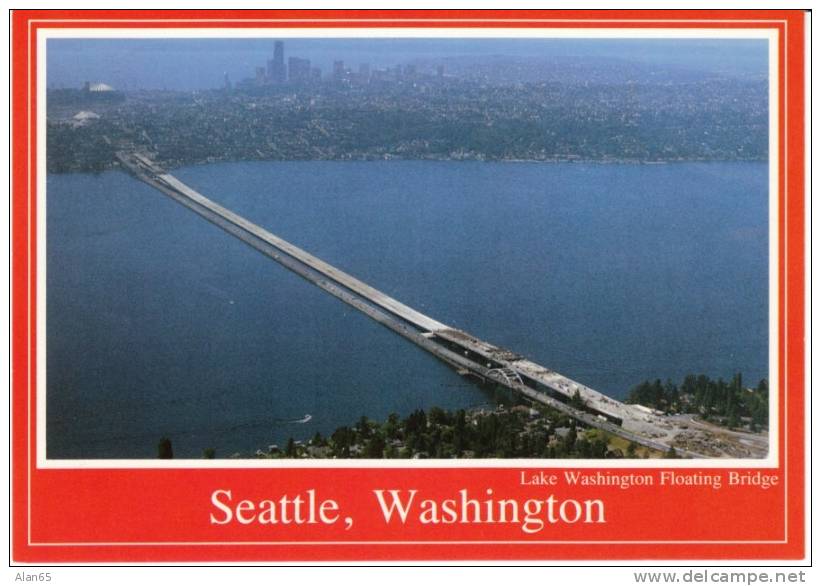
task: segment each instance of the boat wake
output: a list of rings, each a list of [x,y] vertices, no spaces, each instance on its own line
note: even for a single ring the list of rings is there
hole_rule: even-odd
[[[277,423],[286,424],[303,424],[308,422],[312,420],[312,414],[305,414],[302,418],[294,419],[284,419],[276,420]]]

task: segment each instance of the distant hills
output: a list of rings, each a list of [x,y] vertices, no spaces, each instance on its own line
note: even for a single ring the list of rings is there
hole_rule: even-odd
[[[555,83],[579,85],[599,84],[650,83],[663,83],[667,84],[699,82],[712,79],[731,79],[761,80],[764,76],[738,71],[723,73],[668,64],[646,63],[619,58],[579,56],[548,56],[540,57],[495,55],[479,58],[472,56],[448,57],[437,59],[417,59],[412,62],[420,71],[433,73],[440,64],[448,76],[497,85],[511,85],[525,83]]]

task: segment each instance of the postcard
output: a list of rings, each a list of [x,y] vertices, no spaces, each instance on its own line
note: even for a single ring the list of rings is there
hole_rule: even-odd
[[[805,13],[798,11],[20,11],[12,19],[13,230],[13,560],[18,562],[501,561],[697,559],[793,560],[805,557],[805,85]]]

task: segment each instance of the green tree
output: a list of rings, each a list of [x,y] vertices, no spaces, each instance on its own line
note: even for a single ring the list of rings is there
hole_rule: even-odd
[[[449,419],[447,413],[439,407],[435,406],[429,409],[428,414],[428,420],[433,424],[441,425],[445,425],[449,423]]]
[[[427,426],[427,416],[423,410],[418,409],[411,413],[405,421],[405,429],[407,433],[418,433],[426,430]]]
[[[386,446],[384,439],[378,434],[374,434],[372,438],[368,442],[365,447],[364,454],[365,458],[379,459],[383,458],[383,454]]]
[[[597,437],[591,444],[591,457],[601,459],[606,457],[607,449],[607,442]]]
[[[173,452],[172,443],[170,439],[166,437],[162,437],[158,444],[158,459],[173,459]]]
[[[672,413],[676,413],[680,411],[680,394],[678,388],[671,379],[667,379],[664,390],[665,394],[666,408],[667,412]]]
[[[394,446],[388,443],[384,451],[384,457],[387,459],[395,459],[399,457],[399,454]]]
[[[349,449],[355,438],[355,433],[348,426],[343,426],[334,431],[331,437],[332,443],[333,441],[334,454],[341,457],[349,457]]]
[[[758,425],[764,426],[768,425],[769,409],[769,394],[768,381],[763,378],[758,384],[753,395],[754,404],[750,411],[754,422]]]
[[[577,439],[577,432],[575,420],[574,419],[571,423],[570,429],[565,437],[563,442],[566,453],[571,454],[573,453],[576,445]]]
[[[665,405],[665,394],[663,386],[660,379],[656,379],[652,386],[652,404],[651,406],[659,410],[663,410]]]
[[[327,445],[326,441],[320,433],[318,430],[313,437],[311,441],[311,445],[316,446],[318,447]]]
[[[294,437],[290,437],[286,445],[285,453],[286,457],[293,458],[297,455],[295,442],[293,438]]]
[[[385,435],[388,439],[397,439],[401,428],[401,420],[399,415],[395,413],[390,413],[383,427]]]
[[[356,427],[357,432],[359,437],[364,440],[369,438],[371,435],[371,426],[369,420],[364,414],[360,419]]]

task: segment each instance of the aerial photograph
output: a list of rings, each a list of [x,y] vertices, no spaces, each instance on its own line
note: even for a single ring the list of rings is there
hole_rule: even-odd
[[[287,36],[266,38],[49,38],[46,43],[45,246],[45,449],[48,460],[342,460],[763,459],[771,453],[770,293],[770,73],[768,40],[717,38],[344,38]]]

